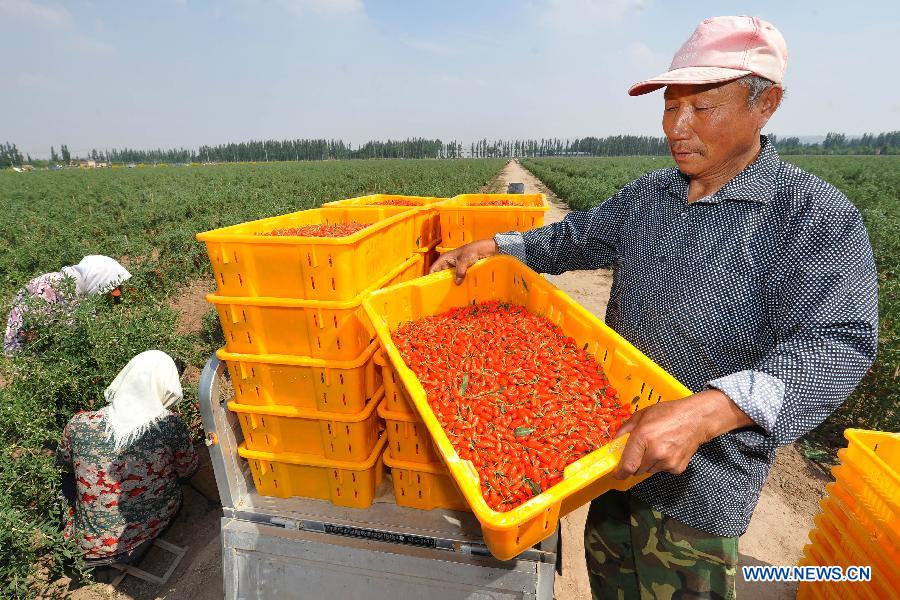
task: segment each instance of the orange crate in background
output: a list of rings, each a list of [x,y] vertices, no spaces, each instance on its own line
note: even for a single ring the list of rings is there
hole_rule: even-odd
[[[438,251],[443,252],[480,239],[490,238],[497,233],[512,231],[527,231],[544,225],[545,212],[550,208],[543,194],[462,194],[436,205],[440,218],[441,240]],[[488,201],[504,201],[515,202],[516,206],[481,206],[477,204]]]
[[[422,418],[445,465],[481,524],[485,543],[496,558],[508,560],[549,536],[556,530],[559,518],[610,489],[627,489],[647,477],[632,477],[620,482],[611,476],[620,458],[627,436],[618,439],[569,465],[561,482],[506,513],[494,512],[481,496],[478,473],[471,462],[460,459],[429,405],[425,392],[415,375],[405,364],[391,338],[391,332],[402,323],[475,302],[503,300],[523,306],[532,313],[545,316],[587,349],[603,368],[622,399],[635,399],[636,410],[660,402],[686,397],[692,393],[627,341],[545,279],[515,259],[506,255],[480,261],[471,267],[462,285],[456,286],[451,271],[444,271],[374,292],[362,302],[369,320],[418,415]]]
[[[227,364],[237,404],[264,406],[279,405],[335,413],[359,413],[382,385],[382,368],[374,363],[374,356],[379,349],[377,341],[371,343],[363,353],[354,359],[345,361],[332,361],[299,356],[270,354],[260,355],[231,353],[221,348],[216,355]]]
[[[379,350],[376,354],[374,359],[376,366],[381,367],[382,373],[382,379],[385,390],[385,409],[396,413],[415,414],[415,410],[411,402],[408,398],[400,380],[383,351]]]
[[[350,213],[375,207],[384,210],[386,215],[394,215],[411,211],[412,228],[417,246],[421,248],[426,248],[438,242],[441,236],[440,229],[440,222],[435,205],[448,199],[446,198],[381,194],[373,194],[354,198],[329,202],[322,205],[322,209],[347,209]],[[390,204],[385,204],[393,201],[405,203],[410,205]]]
[[[259,494],[284,498],[295,496],[326,500],[336,505],[363,509],[371,505],[383,477],[383,453],[387,439],[382,439],[364,461],[341,461],[308,455],[288,453],[278,453],[248,450],[242,443],[238,449],[238,454],[248,460],[255,485]]]
[[[381,427],[377,409],[383,398],[382,391],[358,414],[323,413],[319,411],[285,406],[251,406],[229,401],[227,408],[236,414],[244,436],[244,445],[248,450],[315,455],[338,460],[362,460],[371,452],[379,438]]]
[[[848,429],[844,433],[850,444],[837,453],[841,463],[831,470],[836,480],[825,488],[829,495],[820,503],[824,511],[815,518],[816,526],[809,535],[811,543],[805,547],[801,566],[871,566],[872,582],[801,582],[798,588],[798,598],[817,597],[827,590],[842,598],[878,598],[891,597],[891,590],[900,589],[900,434],[852,429]]]
[[[413,228],[413,212],[400,212],[378,207],[345,210],[333,207],[329,209],[313,209],[244,223],[197,234],[196,238],[206,244],[218,290],[218,296],[291,298],[326,301],[350,300],[376,283],[419,248]],[[275,230],[317,224],[349,223],[354,221],[371,224],[350,236],[333,238],[258,235]]]
[[[386,409],[386,404],[382,403],[378,408],[378,414],[385,422],[385,431],[388,438],[388,446],[393,457],[398,460],[419,463],[439,463],[440,457],[435,449],[427,428],[417,415],[404,412],[393,412]]]
[[[440,463],[432,464],[407,461],[395,458],[389,447],[384,454],[384,463],[391,471],[395,500],[398,505],[425,510],[440,508],[463,511],[469,511],[468,505],[444,466]]]
[[[227,350],[232,353],[297,355],[330,360],[352,360],[361,354],[371,343],[372,337],[362,322],[361,301],[369,292],[388,284],[408,280],[421,275],[422,255],[414,254],[367,290],[347,301],[325,301],[256,297],[232,297],[213,294],[207,296],[207,301],[215,305],[225,337]]]

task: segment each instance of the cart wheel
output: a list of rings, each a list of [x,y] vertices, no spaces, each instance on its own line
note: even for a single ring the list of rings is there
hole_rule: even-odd
[[[508,194],[524,194],[525,189],[524,187],[524,183],[518,182],[514,183],[509,183],[507,191]]]

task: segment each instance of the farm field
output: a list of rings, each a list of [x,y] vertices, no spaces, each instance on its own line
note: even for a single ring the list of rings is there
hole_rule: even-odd
[[[503,167],[504,160],[392,160],[222,165],[176,168],[47,171],[24,174],[0,171],[0,295],[4,327],[12,294],[33,276],[76,263],[86,254],[106,254],[121,260],[133,274],[120,304],[111,307],[106,299],[92,297],[81,303],[64,327],[47,327],[31,345],[35,352],[0,362],[0,598],[30,597],[43,581],[54,581],[75,557],[74,548],[63,541],[56,525],[62,520],[56,497],[59,476],[54,464],[54,450],[67,419],[78,410],[93,410],[102,405],[103,391],[129,357],[149,348],[158,348],[188,363],[187,379],[194,382],[205,359],[220,344],[221,331],[212,311],[202,302],[202,289],[210,290],[211,278],[205,247],[194,239],[195,233],[252,219],[312,208],[326,201],[379,192],[445,196],[480,190]],[[172,305],[186,284],[196,284],[201,291],[202,331],[185,327]],[[199,432],[195,390],[188,386],[179,408],[197,437]]]
[[[56,529],[60,516],[54,508],[58,477],[52,454],[64,423],[74,411],[99,407],[105,389],[127,358],[151,346],[187,360],[194,377],[207,356],[220,344],[218,324],[205,305],[200,327],[184,329],[177,301],[186,289],[207,290],[212,282],[204,247],[193,239],[196,232],[257,218],[311,208],[330,200],[378,192],[447,196],[481,189],[502,169],[504,159],[465,160],[389,160],[219,165],[198,167],[18,173],[0,172],[0,303],[4,317],[13,292],[35,275],[77,262],[84,254],[101,253],[120,258],[133,274],[122,303],[111,307],[102,298],[83,302],[67,327],[50,330],[34,343],[38,354],[0,362],[0,597],[24,597],[41,580],[54,580],[75,555]],[[900,366],[897,347],[900,285],[900,157],[797,157],[787,159],[835,184],[857,204],[866,220],[880,270],[881,346],[878,362],[854,398],[820,429],[818,440],[841,445],[838,435],[846,425],[898,430],[896,375]],[[622,186],[650,170],[672,165],[671,159],[656,157],[568,158],[522,160],[522,164],[573,208],[584,209],[603,201]],[[191,386],[181,407],[195,434],[200,432]]]
[[[880,324],[879,353],[874,366],[851,398],[811,436],[813,440],[832,447],[845,445],[841,433],[846,426],[893,431],[900,430],[898,375],[900,369],[900,236],[900,156],[787,156],[782,158],[820,177],[840,189],[860,210],[868,230],[879,273],[879,302]],[[627,158],[554,158],[521,160],[522,164],[574,209],[584,210],[598,204],[615,193],[621,187],[649,170],[673,166],[674,162],[667,158],[631,157]]]

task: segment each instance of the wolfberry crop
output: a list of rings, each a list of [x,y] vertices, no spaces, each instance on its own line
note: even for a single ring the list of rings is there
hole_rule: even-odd
[[[460,457],[473,462],[479,474],[482,494],[491,509],[504,513],[561,481],[565,466],[609,442],[632,411],[630,403],[621,403],[617,391],[611,387],[602,367],[582,348],[545,317],[531,314],[524,307],[497,300],[458,308],[401,325],[391,336],[404,360],[419,379],[427,394],[428,402]]]
[[[270,232],[259,233],[256,235],[271,236],[292,236],[315,237],[330,237],[332,238],[349,236],[369,226],[367,223],[351,222],[346,223],[328,223],[308,225],[294,228],[283,228],[274,230]]]
[[[492,199],[488,200],[484,200],[470,201],[467,206],[522,206],[522,202],[517,202],[513,200],[503,199]]]
[[[373,203],[373,205],[382,206],[382,205],[397,206],[423,206],[422,202],[411,199],[389,199],[385,200],[379,201]]]

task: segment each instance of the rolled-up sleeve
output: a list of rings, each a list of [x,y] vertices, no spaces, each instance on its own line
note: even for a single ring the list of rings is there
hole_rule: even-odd
[[[735,432],[741,442],[751,447],[773,442],[779,446],[792,443],[815,427],[843,403],[873,363],[877,347],[878,319],[877,275],[871,247],[861,217],[854,208],[838,214],[820,212],[806,222],[796,224],[796,233],[786,246],[780,271],[774,278],[769,311],[771,324],[776,334],[776,347],[751,368],[710,381],[708,385],[723,392],[758,425]]]
[[[617,194],[591,210],[569,212],[563,220],[524,232],[509,232],[497,234],[493,237],[501,253],[513,256],[534,270],[541,273],[558,274],[574,270],[585,270],[610,267],[614,260],[627,210],[627,201],[635,181],[620,190]]]

